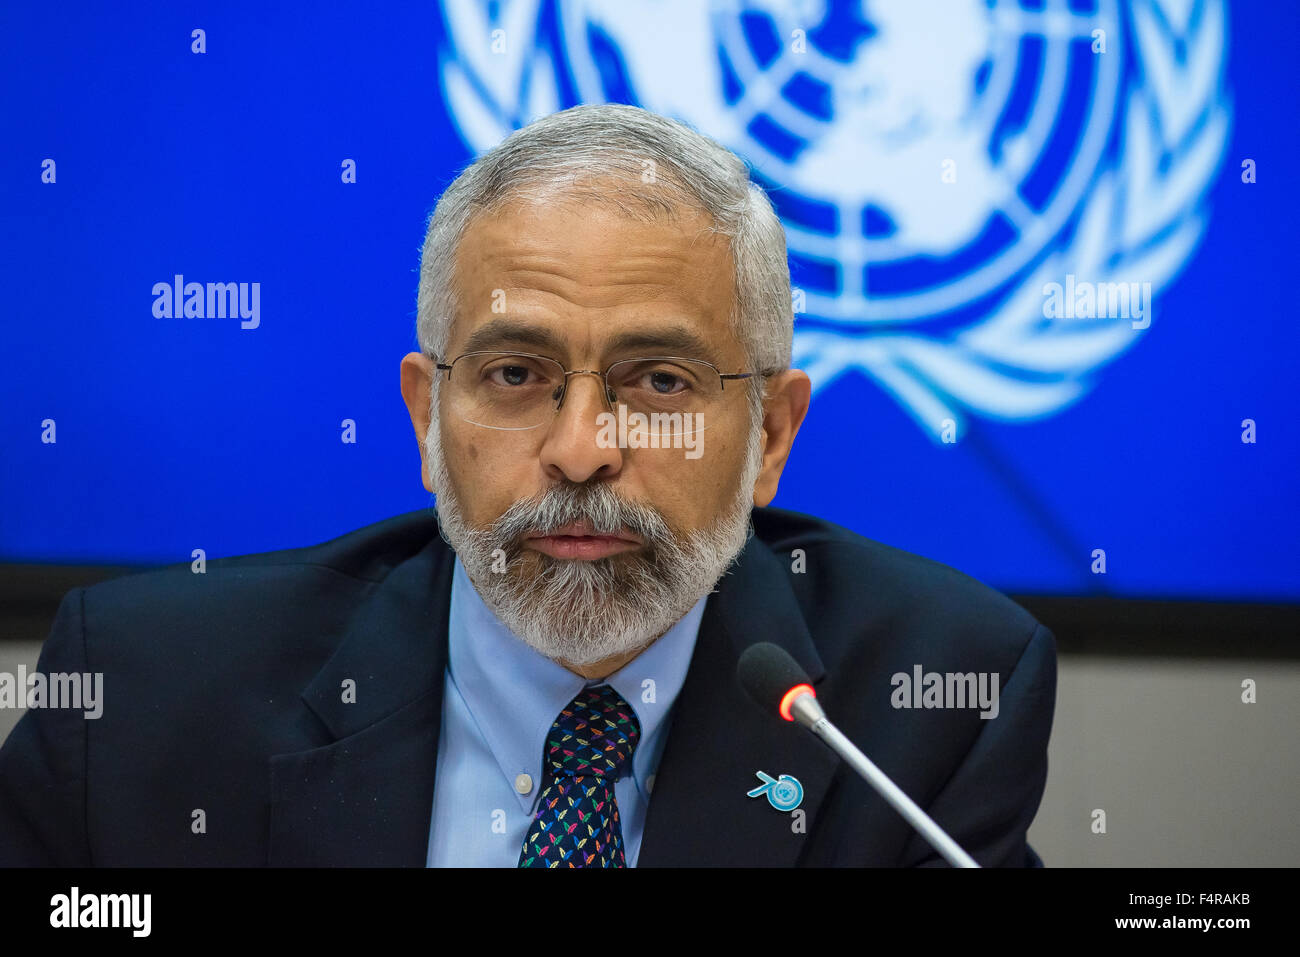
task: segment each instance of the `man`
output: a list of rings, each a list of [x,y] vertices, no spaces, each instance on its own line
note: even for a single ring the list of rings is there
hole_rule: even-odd
[[[928,844],[824,746],[748,701],[735,675],[740,652],[763,640],[784,647],[809,674],[828,716],[982,865],[1041,864],[1024,837],[1042,795],[1056,681],[1053,636],[1014,603],[953,570],[864,539],[823,521],[768,508],[811,397],[808,377],[789,367],[793,318],[783,232],[767,201],[736,156],[683,126],[626,105],[567,109],[517,132],[462,173],[441,198],[426,235],[419,290],[419,351],[401,360],[401,386],[438,510],[399,517],[312,548],[210,562],[205,575],[171,567],[75,591],[65,598],[38,668],[44,672],[103,672],[103,717],[89,722],[76,711],[29,710],[0,753],[0,864],[72,864],[552,866],[944,864]]]

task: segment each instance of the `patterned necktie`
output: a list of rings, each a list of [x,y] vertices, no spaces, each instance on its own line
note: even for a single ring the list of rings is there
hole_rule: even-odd
[[[629,765],[641,731],[635,712],[609,684],[584,689],[559,713],[549,732],[544,749],[546,783],[540,795],[538,809],[521,849],[518,867],[626,867],[624,847],[614,789],[615,781]]]

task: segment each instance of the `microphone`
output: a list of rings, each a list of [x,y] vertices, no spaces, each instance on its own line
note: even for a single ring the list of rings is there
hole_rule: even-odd
[[[808,676],[785,650],[768,641],[749,646],[740,657],[736,674],[746,693],[765,711],[775,711],[785,720],[795,722],[810,730],[855,770],[954,867],[976,868],[980,866],[882,771],[828,720],[816,697]]]

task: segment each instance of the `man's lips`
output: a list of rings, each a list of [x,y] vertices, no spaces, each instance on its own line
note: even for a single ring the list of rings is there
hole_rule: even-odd
[[[597,534],[589,523],[577,522],[562,527],[546,535],[529,535],[525,540],[524,545],[555,558],[586,560],[596,560],[642,547],[640,539],[630,534]]]

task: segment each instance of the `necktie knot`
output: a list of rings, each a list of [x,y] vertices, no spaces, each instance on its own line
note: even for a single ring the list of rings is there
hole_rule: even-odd
[[[582,690],[557,716],[547,737],[546,756],[553,772],[558,775],[578,776],[593,775],[614,780],[624,773],[640,735],[639,721],[630,705],[608,684]]]

